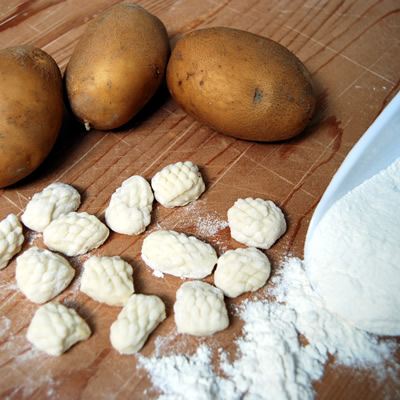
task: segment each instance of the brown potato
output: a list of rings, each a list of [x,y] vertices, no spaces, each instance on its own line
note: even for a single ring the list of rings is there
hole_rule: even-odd
[[[123,3],[111,7],[95,18],[90,24],[78,43],[66,68],[65,77],[66,92],[71,110],[78,120],[84,123],[87,129],[110,130],[121,126],[134,117],[157,91],[163,80],[170,51],[168,36],[164,25],[158,18],[148,12],[144,8],[132,3]]]
[[[53,58],[45,52],[35,47],[27,45],[20,45],[0,50],[0,189],[12,184],[25,177],[38,167],[50,152],[58,136],[62,122],[63,112],[62,77],[60,70]]]
[[[311,76],[309,72],[296,56],[283,46],[262,36],[239,30],[221,27],[213,27],[193,31],[180,38],[171,54],[167,69],[167,85],[173,99],[191,116],[220,132],[238,138],[259,141],[276,141],[291,138],[303,130],[312,117],[315,107],[315,98]]]

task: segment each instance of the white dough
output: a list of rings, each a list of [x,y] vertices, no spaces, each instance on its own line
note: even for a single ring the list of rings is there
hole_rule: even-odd
[[[179,162],[166,166],[153,177],[151,181],[151,185],[153,189],[155,198],[159,203],[168,208],[185,205],[193,201],[198,199],[205,189],[205,185],[201,174],[197,166],[192,161],[187,161],[183,162]]]
[[[52,299],[68,287],[75,274],[75,271],[66,259],[60,255],[39,247],[32,247],[16,258],[16,278],[17,284],[22,293],[31,301],[37,303],[44,303]]]
[[[131,265],[118,256],[109,257],[105,256],[92,256],[83,265],[84,269],[82,274],[80,290],[95,300],[113,306],[123,306],[127,301],[134,291],[133,276],[132,278],[133,270]]]
[[[188,281],[181,285],[176,294],[176,300],[174,307],[175,322],[179,333],[185,333],[198,336],[209,335],[227,328],[229,324],[229,320],[224,298],[223,292],[219,289],[203,281]]]
[[[9,214],[5,219],[0,222],[0,270],[6,267],[13,256],[17,254],[21,249],[24,238],[22,226],[17,216],[13,214]]]
[[[23,214],[22,213],[21,219],[25,226],[34,231],[42,232],[49,225],[51,221],[57,218],[61,215],[77,210],[80,204],[81,200],[80,194],[74,187],[60,182],[56,182],[51,184],[38,193],[36,193],[28,203]]]
[[[400,335],[400,215],[399,211],[400,201],[400,158],[387,169],[369,179],[345,195],[328,210],[317,226],[309,243],[305,261],[307,273],[314,288],[324,300],[328,309],[340,316],[356,327],[380,335]]]
[[[43,239],[45,244],[51,249],[70,256],[82,255],[100,246],[107,238],[109,234],[109,229],[97,217],[86,212],[76,213],[78,212],[70,212],[59,217],[51,222],[45,229],[43,233]]]
[[[157,271],[173,275],[182,278],[200,279],[210,275],[217,261],[217,254],[211,245],[200,240],[192,236],[188,236],[184,234],[169,230],[159,230],[151,233],[144,239],[142,247],[142,257],[148,266]]]
[[[34,316],[28,328],[27,335],[27,339],[39,349],[50,355],[59,356],[76,343],[80,341],[85,340],[90,336],[91,331],[88,325],[78,314],[75,310],[56,302],[51,302],[39,307]]]
[[[285,232],[287,227],[284,215],[280,209],[272,201],[260,199],[247,198],[245,199],[238,199],[228,211],[228,221],[230,228],[232,237],[239,242],[251,247],[255,247],[263,249],[269,249]]]
[[[266,255],[261,251],[253,247],[248,248],[239,248],[235,250],[229,250],[219,257],[216,270],[214,274],[214,284],[224,292],[225,296],[233,298],[249,291],[255,291],[262,287],[266,282],[270,275],[271,268],[270,263]]]
[[[135,235],[142,233],[151,222],[151,216],[152,206],[154,199],[153,193],[150,184],[141,176],[135,175],[124,181],[121,186],[113,194],[105,213],[105,219],[108,226],[114,231],[122,234]]]
[[[150,334],[166,317],[165,309],[165,305],[159,297],[153,295],[133,294],[120,312],[116,321],[112,323],[110,330],[110,340],[113,347],[121,354],[134,354],[141,350]]]

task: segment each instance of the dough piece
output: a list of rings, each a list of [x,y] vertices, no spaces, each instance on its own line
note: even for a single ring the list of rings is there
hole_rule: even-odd
[[[51,221],[57,218],[61,215],[77,210],[80,204],[81,200],[79,192],[71,186],[60,182],[51,184],[38,193],[36,193],[28,203],[23,214],[22,213],[21,219],[25,226],[34,231],[41,232],[49,225]]]
[[[184,162],[178,162],[167,166],[160,171],[152,178],[151,183],[154,193],[155,198],[159,203],[168,208],[172,208],[178,206],[183,206],[193,201],[198,199],[205,189],[205,185],[197,166],[190,161],[186,161]]]
[[[109,230],[96,216],[83,212],[79,213],[75,212],[71,212],[61,216],[51,222],[45,229],[43,233],[43,239],[45,244],[51,249],[65,254],[68,256],[82,255],[98,247],[105,242],[109,234]]]
[[[22,226],[16,215],[10,213],[5,219],[0,222],[0,270],[6,267],[13,256],[18,253],[21,249],[24,238],[23,233]]]
[[[214,276],[214,282],[217,287],[222,290],[225,296],[233,298],[249,291],[254,291],[262,287],[266,282],[270,275],[271,268],[270,263],[266,255],[262,252],[254,247],[248,248],[239,248],[235,250],[228,250],[218,259],[217,266]]]
[[[179,333],[185,333],[198,336],[205,335],[210,335],[218,331],[224,330],[229,324],[229,320],[227,310],[225,305],[223,292],[219,289],[203,281],[188,281],[181,285],[176,294],[176,301],[174,305],[175,322]]]
[[[112,323],[110,330],[110,340],[113,347],[121,354],[133,354],[139,352],[142,348],[153,330],[166,318],[165,305],[159,297],[152,295],[133,294],[121,311],[116,321]]]
[[[105,256],[99,257],[94,255],[83,264],[84,268],[82,275],[80,290],[95,300],[113,306],[123,306],[127,301],[134,291],[133,278],[133,270],[131,265],[118,256],[109,257]]]
[[[269,249],[283,234],[287,229],[285,218],[281,210],[272,201],[260,199],[247,198],[245,199],[238,199],[228,211],[228,221],[230,228],[232,237],[239,242],[251,247],[255,247],[263,249]]]
[[[72,280],[75,274],[75,270],[71,266],[65,258],[48,250],[37,247],[32,247],[17,258],[16,275],[16,280],[19,288],[26,297],[31,301],[37,303],[44,303],[50,300],[66,289]]]
[[[119,188],[114,192],[105,213],[105,219],[108,226],[114,231],[122,234],[133,235],[138,235],[144,231],[151,221],[152,204],[154,200],[153,193],[150,184],[143,177],[135,175],[125,180]]]
[[[150,234],[144,239],[142,249],[142,257],[147,265],[158,272],[167,273],[182,278],[200,279],[210,275],[217,261],[217,255],[212,246],[192,236],[188,236],[184,234],[169,230],[158,230]]]
[[[88,325],[78,314],[75,310],[56,302],[51,302],[39,307],[34,316],[28,328],[27,335],[27,339],[39,349],[50,355],[59,356],[79,341],[85,340],[90,336],[91,331]]]

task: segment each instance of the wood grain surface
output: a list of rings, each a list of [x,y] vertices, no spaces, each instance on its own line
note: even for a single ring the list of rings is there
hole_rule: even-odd
[[[304,240],[312,213],[330,180],[354,144],[399,90],[400,68],[400,5],[398,0],[201,0],[143,0],[138,3],[160,18],[166,24],[172,47],[183,33],[202,27],[227,26],[246,30],[271,38],[286,46],[300,58],[313,75],[318,101],[315,117],[304,132],[292,140],[276,143],[257,143],[234,139],[216,132],[187,116],[173,101],[164,86],[143,111],[124,127],[110,132],[87,131],[67,113],[56,145],[47,160],[30,176],[9,188],[0,189],[0,221],[12,212],[20,216],[29,199],[52,182],[59,181],[73,185],[83,195],[80,210],[92,213],[104,221],[104,211],[113,192],[129,175],[140,174],[148,180],[165,165],[179,161],[191,160],[199,166],[208,188],[200,200],[186,207],[167,209],[155,203],[151,224],[145,234],[133,237],[112,233],[104,245],[90,254],[119,255],[133,265],[136,292],[159,295],[166,304],[168,317],[155,331],[141,353],[149,357],[154,351],[156,337],[170,337],[170,344],[189,352],[202,342],[234,352],[234,339],[241,335],[242,321],[233,317],[228,329],[211,337],[190,338],[177,335],[172,312],[176,290],[183,281],[175,277],[155,278],[140,257],[142,241],[146,234],[159,227],[181,231],[208,241],[220,253],[239,246],[230,236],[226,213],[238,197],[259,197],[272,200],[282,208],[288,221],[288,231],[268,252],[275,272],[287,256],[303,257]],[[155,398],[157,394],[144,370],[137,368],[135,356],[121,356],[109,344],[109,328],[121,309],[95,302],[78,290],[81,267],[87,255],[69,259],[78,272],[69,288],[55,299],[76,308],[88,322],[93,332],[91,339],[77,345],[60,357],[50,357],[33,348],[25,336],[27,327],[38,306],[28,301],[15,285],[15,259],[0,273],[0,399],[132,399]],[[95,15],[119,1],[107,0],[1,0],[0,5],[0,48],[25,43],[40,47],[51,55],[63,71],[79,38]],[[385,389],[394,400],[400,391],[399,387],[387,387],[387,382],[377,383],[368,373],[327,364],[324,379],[314,384],[318,399],[381,399]],[[25,229],[24,250],[34,245],[43,245],[42,236]],[[227,303],[238,304],[248,296],[244,295]]]

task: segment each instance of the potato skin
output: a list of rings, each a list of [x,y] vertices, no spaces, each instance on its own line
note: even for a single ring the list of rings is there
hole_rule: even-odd
[[[171,54],[166,73],[167,85],[172,97],[188,114],[223,134],[242,139],[267,142],[289,139],[302,131],[311,119],[315,108],[315,99],[311,74],[296,56],[283,46],[269,39],[249,32],[222,27],[200,29],[190,32],[178,40]]]
[[[20,45],[0,50],[0,189],[17,182],[28,175],[40,165],[50,152],[58,136],[62,122],[63,113],[62,76],[58,66],[52,57],[40,49],[29,45]]]
[[[169,39],[164,25],[158,18],[148,12],[144,8],[132,3],[122,3],[109,8],[95,18],[89,25],[77,45],[67,66],[64,77],[67,97],[71,112],[89,129],[108,130],[120,127],[134,117],[137,113],[150,99],[155,93],[163,81],[170,50]]]

